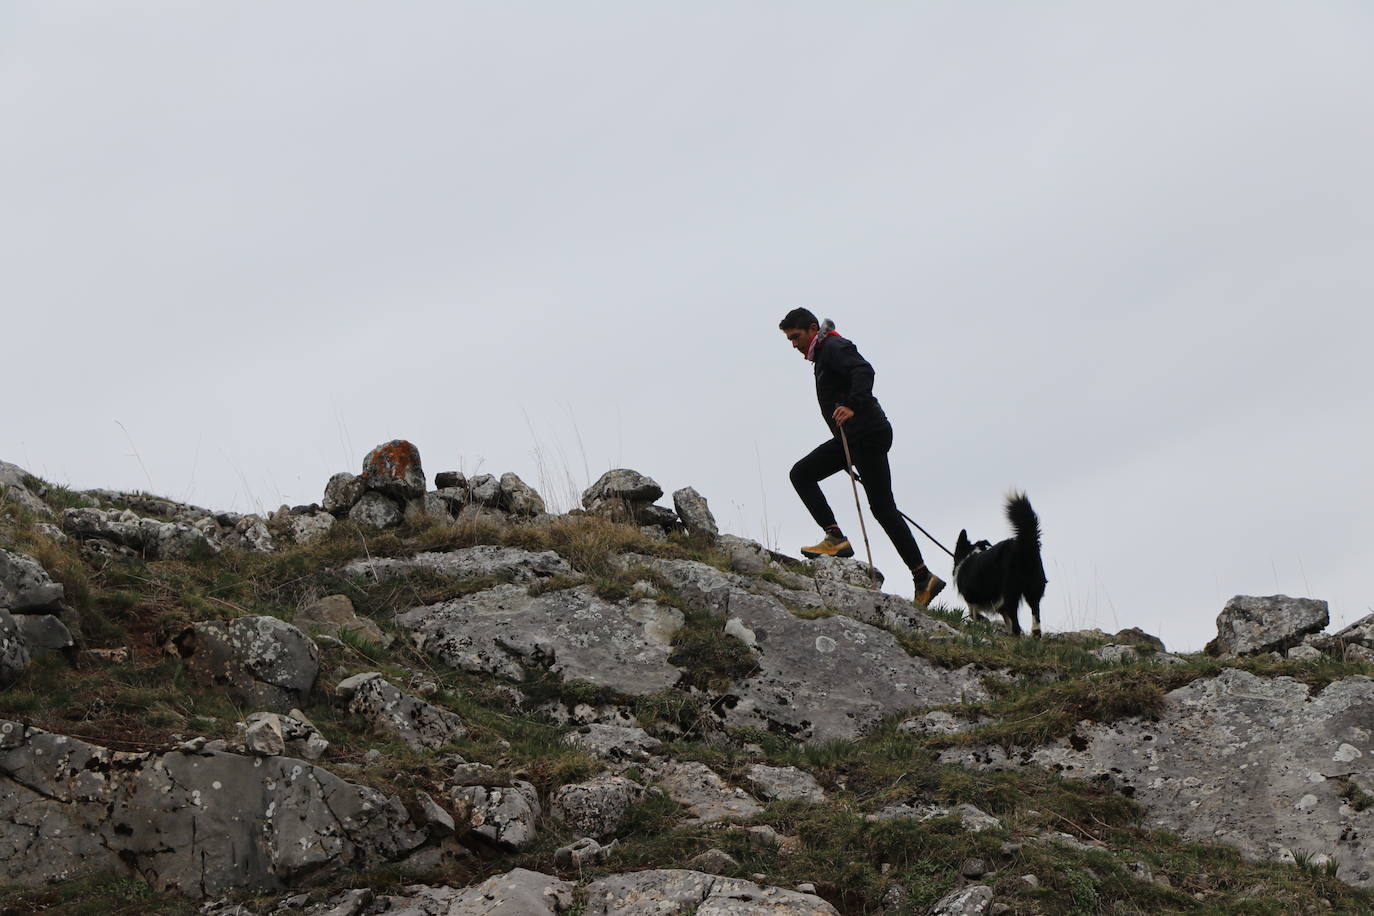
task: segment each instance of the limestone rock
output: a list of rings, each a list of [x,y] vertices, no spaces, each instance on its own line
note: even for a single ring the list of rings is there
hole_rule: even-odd
[[[591,837],[583,837],[573,843],[555,850],[554,861],[556,866],[563,869],[580,869],[603,860],[613,851],[617,842],[613,840],[604,846]]]
[[[61,651],[74,648],[75,642],[72,634],[65,624],[57,616],[50,614],[20,614],[13,617],[21,639],[31,654],[40,651]]]
[[[564,737],[565,742],[603,760],[612,761],[645,761],[660,748],[662,742],[650,736],[641,728],[592,723],[581,726]]]
[[[794,766],[774,767],[761,764],[752,765],[747,774],[748,782],[758,795],[769,800],[801,800],[816,804],[824,802],[825,798],[824,792],[812,775]]]
[[[334,515],[323,511],[290,515],[285,521],[284,528],[291,541],[297,544],[307,544],[321,539],[329,533],[335,521]]]
[[[1329,623],[1328,605],[1325,601],[1276,595],[1268,597],[1237,596],[1231,599],[1217,618],[1218,635],[1216,641],[1217,654],[1223,657],[1261,654],[1272,651],[1282,651],[1301,642],[1305,635],[1319,631]]]
[[[874,813],[865,816],[866,820],[874,822],[905,818],[922,822],[938,818],[957,816],[964,831],[975,833],[990,829],[1001,829],[1005,826],[1001,820],[970,804],[961,804],[952,808],[931,804],[919,805],[901,804],[888,806]]]
[[[513,780],[509,786],[469,785],[452,789],[451,796],[469,811],[468,823],[474,833],[495,844],[509,850],[521,850],[527,848],[536,838],[537,826],[541,811],[535,787],[528,782]]]
[[[729,595],[728,610],[756,635],[759,672],[736,684],[730,692],[738,700],[723,712],[727,727],[773,727],[806,741],[851,740],[878,723],[884,716],[912,707],[986,699],[989,695],[971,666],[953,671],[940,668],[925,659],[908,655],[892,634],[841,615],[807,621],[794,616],[773,598],[736,592]]]
[[[1332,682],[1318,693],[1290,677],[1262,678],[1237,669],[1227,669],[1216,677],[1197,680],[1168,694],[1166,708],[1156,721],[1132,719],[1101,725],[1081,724],[1075,735],[1042,747],[1017,749],[1010,758],[999,748],[947,750],[940,760],[978,767],[1043,766],[1069,778],[1108,780],[1145,807],[1147,827],[1174,831],[1197,841],[1230,843],[1250,859],[1278,859],[1283,849],[1324,850],[1334,855],[1344,881],[1365,887],[1374,884],[1374,810],[1357,811],[1344,797],[1349,785],[1374,794],[1374,679],[1356,675]]]
[[[411,442],[398,439],[377,446],[365,457],[361,476],[367,491],[384,494],[400,500],[424,496],[426,481],[418,450]]]
[[[462,472],[455,471],[437,472],[434,482],[436,489],[467,488],[467,480],[465,476]]]
[[[692,487],[685,487],[673,493],[674,507],[679,518],[689,533],[705,535],[709,537],[716,537],[719,533],[718,526],[705,498]]]
[[[523,585],[503,585],[455,600],[409,610],[396,618],[400,626],[411,631],[416,646],[446,663],[467,671],[492,673],[514,680],[523,680],[525,666],[544,667],[568,680],[582,681],[637,697],[673,686],[682,673],[668,662],[672,637],[683,624],[682,612],[648,599],[613,604],[598,597],[591,588],[585,586],[531,596]]]
[[[7,609],[0,608],[0,686],[6,686],[19,679],[29,664],[30,656],[27,647],[20,634],[17,622]]]
[[[551,811],[554,817],[564,822],[578,833],[601,840],[612,836],[626,813],[643,795],[644,787],[629,779],[615,775],[605,774],[583,782],[563,785],[554,794],[551,804]]]
[[[473,477],[468,484],[469,502],[490,508],[497,509],[501,507],[501,489],[499,479],[490,474],[483,474]]]
[[[285,715],[269,712],[260,712],[252,714],[239,724],[246,752],[260,756],[278,756],[287,755],[313,761],[318,760],[329,747],[329,741],[298,711],[293,710],[294,715]]]
[[[0,882],[32,886],[108,871],[140,877],[159,890],[173,890],[192,898],[235,892],[269,892],[398,859],[420,845],[426,837],[412,825],[399,800],[346,782],[319,767],[286,757],[259,758],[206,750],[159,753],[116,752],[73,738],[0,720],[0,849]]]
[[[396,736],[414,750],[436,749],[464,738],[468,732],[461,719],[455,714],[402,691],[378,675],[366,680],[349,691],[348,710],[366,719],[378,730]]]
[[[39,562],[28,555],[0,548],[0,608],[6,608],[16,613],[49,613],[59,610],[64,596],[64,586],[54,582]]]
[[[558,916],[572,911],[575,884],[553,876],[518,868],[467,888],[411,886],[404,889],[401,896],[385,897],[386,916]],[[323,916],[354,916],[331,912]]]
[[[502,475],[499,481],[500,500],[502,508],[518,516],[531,516],[545,514],[545,504],[538,492],[524,482],[514,473],[508,472]]]
[[[656,773],[657,784],[673,799],[686,807],[691,819],[698,823],[706,823],[727,818],[748,818],[760,813],[762,806],[741,789],[730,787],[706,765],[695,762],[670,762]]]
[[[319,666],[319,648],[299,629],[275,617],[258,616],[237,618],[230,621],[201,621],[187,628],[176,639],[176,647],[187,663],[187,669],[199,682],[225,690],[237,701],[274,711],[284,711],[303,704],[316,679]]]
[[[350,599],[342,593],[321,598],[296,613],[293,623],[307,633],[337,636],[344,631],[356,633],[366,639],[388,648],[394,640],[369,618],[358,616]]]
[[[817,896],[774,887],[766,887],[749,881],[678,869],[655,869],[605,877],[589,884],[586,889],[587,904],[584,916],[654,916],[658,914],[695,912],[704,916],[749,916],[754,913],[772,916],[840,916],[835,908]]]
[[[1089,653],[1103,661],[1113,664],[1123,664],[1133,662],[1139,659],[1140,655],[1135,647],[1127,645],[1106,645],[1093,650]]]
[[[947,711],[935,710],[902,722],[897,728],[902,732],[919,736],[929,736],[957,734],[971,729],[977,724],[958,717]]]
[[[265,521],[257,514],[250,514],[241,517],[225,540],[232,546],[261,553],[270,553],[276,549],[275,542]]]
[[[930,911],[930,916],[982,916],[989,913],[993,902],[993,890],[985,885],[974,885],[953,891],[940,900]]]
[[[883,584],[885,578],[881,572],[871,567],[865,562],[852,558],[820,556],[807,560],[814,568],[816,581],[818,586],[822,583],[840,583],[863,589],[872,589]]]
[[[337,517],[344,517],[356,505],[366,491],[365,479],[347,472],[333,474],[327,483],[322,502],[324,510]]]
[[[445,552],[425,552],[412,557],[361,559],[350,562],[342,569],[348,575],[382,581],[400,577],[416,571],[431,572],[458,580],[490,578],[526,583],[545,577],[574,574],[573,568],[553,551],[533,552],[518,548],[489,545],[479,545],[474,547]]]
[[[202,532],[187,522],[162,522],[154,519],[141,517],[129,510],[104,510],[88,508],[65,509],[62,518],[63,529],[66,534],[80,540],[100,539],[128,549],[149,559],[181,559],[193,557],[199,552],[216,553],[220,548]]]
[[[663,496],[664,491],[656,482],[644,475],[630,469],[615,469],[606,472],[582,494],[583,507],[590,509],[594,503],[603,500],[621,500],[632,504],[641,503],[645,504],[652,503]]]
[[[404,509],[395,499],[382,493],[369,491],[349,510],[348,516],[350,520],[362,526],[378,529],[384,529],[397,526],[404,520]]]

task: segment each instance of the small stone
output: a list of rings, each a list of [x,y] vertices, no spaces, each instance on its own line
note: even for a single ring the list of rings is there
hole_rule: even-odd
[[[980,878],[988,872],[985,861],[979,858],[967,858],[961,865],[960,872],[964,877],[972,880]]]
[[[719,848],[712,848],[694,857],[687,862],[687,867],[693,870],[715,874],[722,874],[734,871],[739,868],[739,862]]]
[[[439,472],[435,476],[435,489],[460,488],[465,488],[468,484],[465,476],[462,472],[456,471]]]
[[[796,890],[801,893],[816,894],[816,888],[814,884],[808,882],[796,885]]]

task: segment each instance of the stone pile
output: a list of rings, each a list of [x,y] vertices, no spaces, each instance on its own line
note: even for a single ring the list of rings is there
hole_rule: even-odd
[[[64,604],[65,586],[53,581],[41,564],[29,555],[0,548],[0,686],[8,684],[20,677],[34,654],[47,651],[73,652],[76,644],[72,631],[63,620],[70,620],[75,625],[75,614]]]

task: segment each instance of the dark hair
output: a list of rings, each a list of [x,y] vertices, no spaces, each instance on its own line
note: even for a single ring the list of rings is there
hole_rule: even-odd
[[[803,308],[795,308],[787,313],[779,324],[779,329],[784,331],[795,329],[804,331],[819,323],[816,317],[810,310]]]

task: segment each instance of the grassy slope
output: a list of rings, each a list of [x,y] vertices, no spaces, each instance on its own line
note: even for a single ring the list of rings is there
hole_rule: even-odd
[[[443,779],[442,754],[419,753],[380,738],[327,700],[337,679],[360,671],[381,670],[404,686],[417,671],[442,688],[434,699],[470,723],[469,739],[446,750],[533,781],[544,793],[598,771],[597,762],[558,743],[559,732],[528,709],[541,701],[604,702],[623,700],[649,729],[677,736],[666,750],[677,759],[702,761],[736,781],[752,763],[801,766],[816,776],[831,798],[824,806],[777,802],[752,821],[801,840],[785,849],[758,847],[741,830],[683,825],[672,803],[652,793],[632,812],[612,859],[572,879],[642,867],[680,867],[706,848],[721,847],[739,861],[738,875],[790,886],[807,881],[845,913],[875,912],[894,886],[906,890],[906,912],[919,913],[953,887],[964,859],[981,858],[995,871],[984,880],[1018,913],[1315,912],[1374,912],[1374,893],[1352,889],[1320,868],[1244,863],[1231,849],[1190,843],[1144,828],[1134,803],[1101,787],[1033,772],[979,773],[935,763],[938,748],[958,743],[1035,743],[1068,733],[1081,718],[1099,721],[1158,712],[1166,691],[1219,670],[1222,663],[1199,657],[1177,667],[1104,664],[1091,655],[1092,642],[1012,640],[983,625],[964,624],[961,640],[937,644],[899,633],[905,649],[952,667],[972,662],[1011,673],[991,701],[971,710],[993,721],[972,734],[924,740],[904,735],[892,720],[861,741],[805,746],[762,732],[743,733],[724,743],[703,724],[711,720],[701,693],[680,689],[633,701],[534,671],[521,689],[533,702],[517,710],[508,691],[491,679],[443,669],[399,638],[389,651],[353,637],[324,649],[316,702],[305,710],[333,744],[323,763],[351,767],[345,776],[396,793],[432,787]],[[0,544],[35,555],[66,588],[90,647],[131,647],[130,662],[70,667],[60,658],[43,658],[14,686],[0,693],[0,715],[126,750],[166,748],[183,736],[233,737],[234,723],[251,711],[191,682],[164,644],[190,621],[263,613],[290,620],[298,608],[326,594],[344,593],[386,629],[399,610],[489,587],[493,581],[456,582],[430,577],[364,585],[334,572],[349,559],[494,543],[559,551],[602,596],[620,598],[640,579],[665,587],[649,570],[621,571],[613,557],[628,551],[726,564],[707,542],[686,538],[655,542],[633,528],[593,519],[563,519],[546,526],[409,527],[380,534],[340,522],[323,541],[265,556],[230,551],[197,560],[87,564],[73,543],[52,542],[14,505],[0,505]],[[194,909],[125,876],[98,875],[46,889],[0,888],[0,913],[190,913]],[[748,652],[709,618],[686,607],[665,588],[663,600],[681,607],[688,623],[677,639],[674,661],[691,673],[683,686],[720,689],[752,668]],[[518,855],[487,853],[424,879],[465,884],[519,865],[554,873],[553,850],[576,838],[549,822],[534,848]],[[954,820],[868,822],[864,814],[914,797],[947,804],[969,802],[1003,819],[1006,829],[969,834]],[[1366,668],[1329,662],[1313,665],[1256,661],[1245,666],[1265,675],[1289,674],[1316,684]],[[390,886],[416,881],[390,868],[348,877],[337,886]],[[1026,841],[1041,831],[1063,832],[1106,849],[1086,851]],[[49,485],[46,500],[55,508],[82,504],[82,496]],[[1143,862],[1161,882],[1141,881],[1133,864]]]

